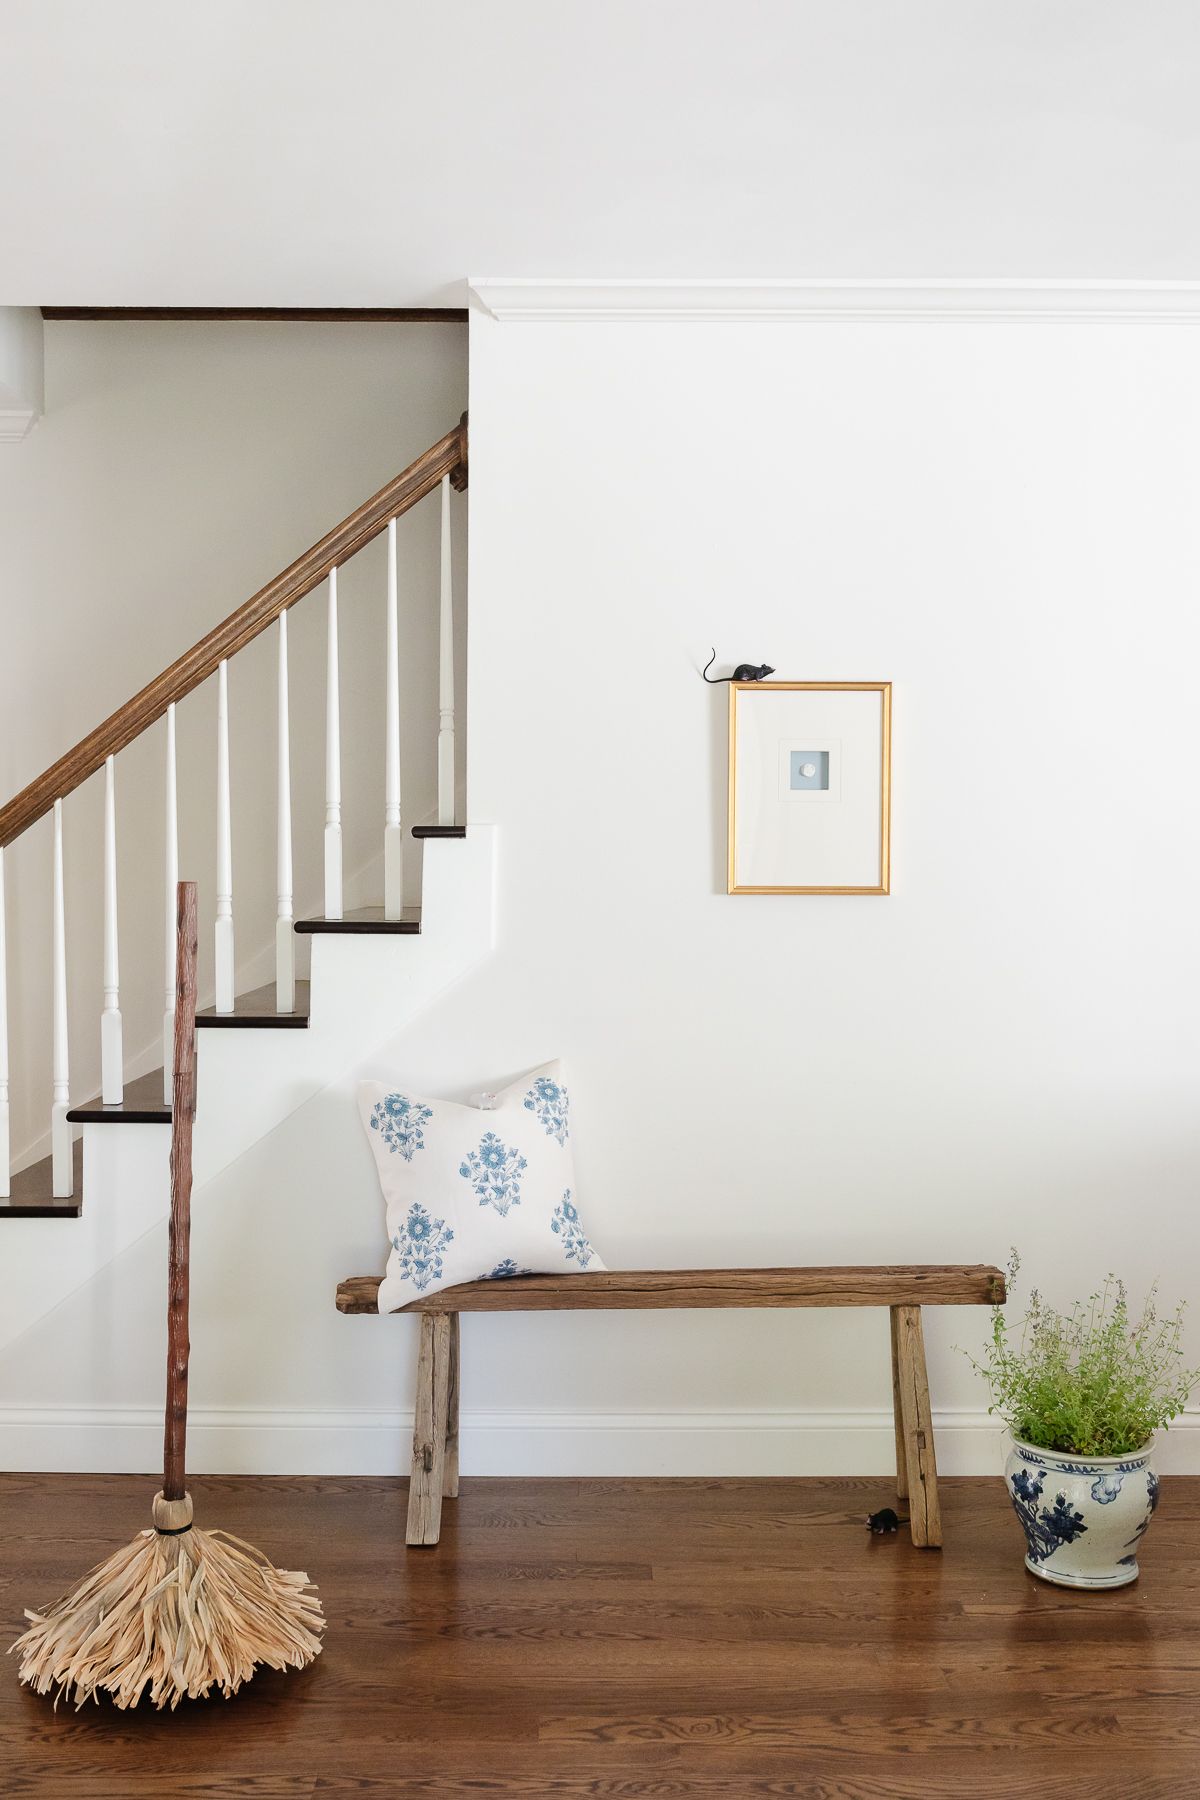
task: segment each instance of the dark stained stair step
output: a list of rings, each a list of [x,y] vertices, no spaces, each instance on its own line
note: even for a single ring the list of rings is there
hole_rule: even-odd
[[[412,834],[415,839],[461,839],[466,837],[466,825],[427,825],[412,827]]]
[[[163,1100],[163,1072],[160,1068],[125,1084],[123,1100],[119,1104],[105,1105],[99,1095],[72,1110],[66,1115],[72,1123],[152,1123],[170,1125],[172,1108]]]
[[[342,919],[312,918],[297,921],[294,929],[298,934],[307,935],[340,934],[415,935],[420,933],[420,910],[415,908],[404,909],[399,920],[386,920],[382,905],[349,910]]]
[[[0,1199],[0,1220],[7,1218],[78,1218],[82,1210],[83,1139],[77,1139],[73,1147],[74,1193],[70,1198],[55,1198],[52,1193],[52,1159],[48,1156],[11,1178],[11,1198]]]
[[[238,996],[233,1014],[218,1014],[212,1007],[197,1013],[197,1029],[305,1029],[309,1023],[309,982],[298,980],[295,985],[295,1011],[289,1015],[276,1012],[276,993],[274,983]]]

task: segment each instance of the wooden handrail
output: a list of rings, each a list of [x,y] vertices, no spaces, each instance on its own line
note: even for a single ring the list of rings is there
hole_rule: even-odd
[[[229,616],[0,810],[0,849],[12,842],[63,798],[104,765],[106,758],[120,751],[217,670],[220,663],[234,655],[385,528],[388,522],[409,510],[448,477],[459,491],[467,486],[467,418],[465,413],[457,426]]]

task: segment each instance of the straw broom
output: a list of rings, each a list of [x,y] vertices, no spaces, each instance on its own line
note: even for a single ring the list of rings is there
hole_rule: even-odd
[[[18,1678],[39,1693],[74,1694],[77,1706],[105,1691],[121,1709],[134,1706],[145,1692],[156,1707],[207,1696],[213,1688],[230,1697],[260,1666],[304,1668],[319,1652],[324,1620],[319,1600],[306,1574],[276,1569],[257,1549],[220,1531],[204,1532],[192,1525],[193,1506],[184,1481],[189,1338],[188,1323],[192,1123],[195,1109],[195,1035],[197,924],[195,883],[179,883],[170,1214],[167,1389],[163,1486],[152,1502],[153,1527],[90,1572],[74,1590],[44,1612],[26,1611],[30,1626],[11,1648],[22,1653]]]

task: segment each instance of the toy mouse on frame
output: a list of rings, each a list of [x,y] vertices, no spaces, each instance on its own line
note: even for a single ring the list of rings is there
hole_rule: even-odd
[[[886,681],[769,681],[770,667],[742,664],[728,678],[728,893],[733,894],[887,895],[890,890],[891,725],[892,688]]]

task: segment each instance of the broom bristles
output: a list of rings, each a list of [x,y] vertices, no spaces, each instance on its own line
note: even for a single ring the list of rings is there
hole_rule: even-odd
[[[317,1593],[305,1573],[276,1569],[261,1552],[227,1533],[190,1528],[175,1536],[148,1529],[92,1571],[69,1593],[43,1612],[25,1611],[30,1626],[11,1648],[22,1653],[18,1678],[40,1694],[73,1694],[77,1708],[106,1692],[119,1708],[134,1707],[145,1692],[154,1706],[175,1708],[181,1698],[204,1698],[214,1689],[230,1698],[261,1664],[279,1670],[304,1667],[318,1655],[325,1622]]]

